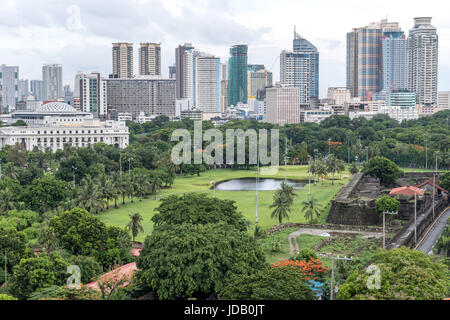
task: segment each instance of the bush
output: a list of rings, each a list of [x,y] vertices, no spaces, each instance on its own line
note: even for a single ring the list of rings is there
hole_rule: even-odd
[[[291,260],[304,261],[308,262],[312,260],[313,259],[317,259],[317,256],[314,250],[307,248],[303,249],[301,249],[297,255],[291,258]]]
[[[0,300],[18,300],[18,299],[8,295],[4,294],[0,294]]]

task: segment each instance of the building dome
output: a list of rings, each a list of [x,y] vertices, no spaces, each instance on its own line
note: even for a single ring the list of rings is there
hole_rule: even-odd
[[[41,106],[36,109],[36,112],[51,113],[62,113],[60,112],[69,113],[74,113],[78,112],[75,108],[68,104],[61,102],[50,102],[52,103],[47,103]]]

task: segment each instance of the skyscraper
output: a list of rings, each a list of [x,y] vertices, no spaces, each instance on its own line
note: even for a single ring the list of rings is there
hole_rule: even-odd
[[[265,121],[269,123],[282,125],[300,123],[300,88],[282,84],[275,87],[268,88],[266,92],[267,101],[266,110]]]
[[[176,79],[176,67],[174,66],[169,66],[169,79]]]
[[[134,60],[133,43],[113,43],[112,54],[112,78],[133,78],[134,74]]]
[[[383,25],[381,41],[382,55],[382,78],[380,91],[386,91],[387,93],[395,91],[407,89],[407,83],[408,67],[407,58],[408,60],[407,51],[407,41],[406,37],[397,22]]]
[[[221,111],[220,102],[221,89],[220,76],[220,59],[212,55],[204,54],[200,54],[195,57],[194,71],[195,77],[195,106],[201,111],[210,113],[219,112]]]
[[[161,45],[157,43],[141,43],[139,53],[139,75],[144,75],[161,76]]]
[[[64,94],[62,82],[62,66],[59,64],[47,64],[42,67],[43,91],[43,101],[54,101],[60,98],[64,98]]]
[[[80,91],[80,107],[81,111],[86,112],[92,113],[96,118],[105,119],[107,114],[107,86],[106,82],[101,77],[99,73],[92,73],[90,74],[84,74],[80,76],[80,85],[79,83]]]
[[[18,97],[19,90],[18,86],[19,82],[19,66],[12,66],[0,65],[0,93],[2,100],[2,107],[8,111],[15,109],[16,104],[18,101],[19,95]]]
[[[248,46],[246,45],[236,45],[230,48],[230,55],[228,69],[228,86],[227,90],[228,104],[236,106],[240,102],[246,104],[248,100],[248,73],[248,56],[247,58]]]
[[[35,98],[36,101],[43,101],[43,81],[41,80],[31,80],[30,83],[30,89],[31,93]]]
[[[175,53],[176,59],[175,63],[176,77],[176,99],[182,99],[186,98],[184,95],[185,90],[184,85],[185,87],[185,74],[186,70],[185,61],[185,53],[189,51],[194,49],[191,43],[185,43],[184,45],[180,45],[176,48]]]
[[[417,103],[423,106],[433,106],[437,105],[438,71],[438,37],[435,27],[431,25],[432,17],[419,17],[414,19],[414,27],[410,31],[408,41],[408,90],[416,93]]]
[[[294,31],[293,51],[289,51],[283,50],[280,56],[280,80],[283,84],[299,88],[300,90],[300,105],[305,106],[309,106],[313,98],[319,99],[319,54],[317,48],[312,44]]]
[[[29,93],[29,81],[25,79],[26,80],[19,80],[18,85],[18,101],[26,101],[28,97]]]

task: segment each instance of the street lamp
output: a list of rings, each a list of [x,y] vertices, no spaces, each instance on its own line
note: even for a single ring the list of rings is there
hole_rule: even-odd
[[[414,233],[415,245],[417,245],[417,187],[414,191],[415,201],[414,218],[414,226],[415,224]]]
[[[331,281],[330,296],[330,300],[334,300],[334,294],[335,288],[334,289],[335,274],[335,270],[334,272],[335,266],[335,260],[340,260],[349,261],[353,260],[353,257],[347,258],[346,256],[343,258],[333,256],[332,259],[332,270]]]
[[[386,249],[386,226],[385,228],[386,220],[386,215],[396,215],[399,213],[395,212],[383,212],[383,249]]]
[[[285,183],[287,183],[287,163],[289,159],[289,157],[285,157],[284,159],[285,163]]]
[[[73,185],[75,186],[76,185],[75,176],[75,170],[77,170],[77,168],[76,167],[72,165],[73,173]]]
[[[309,178],[308,191],[308,195],[311,195],[311,156],[309,156],[308,163]]]

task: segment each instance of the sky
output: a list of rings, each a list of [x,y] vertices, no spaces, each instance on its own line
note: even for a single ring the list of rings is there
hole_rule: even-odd
[[[88,72],[97,71],[106,76],[112,72],[111,42],[133,42],[135,53],[135,73],[138,74],[138,48],[140,42],[161,42],[163,76],[168,77],[168,66],[174,64],[176,47],[180,44],[191,43],[199,50],[213,54],[226,60],[231,46],[237,44],[249,44],[248,62],[252,64],[263,64],[274,73],[274,80],[279,81],[279,56],[282,50],[292,50],[294,26],[299,34],[317,46],[320,53],[320,96],[325,98],[328,86],[345,86],[346,44],[346,33],[357,27],[361,27],[387,17],[389,21],[398,22],[406,34],[413,26],[413,18],[419,16],[433,16],[433,25],[437,27],[439,37],[439,90],[450,90],[450,47],[450,4],[444,0],[376,0],[159,0],[0,0],[0,64],[18,65],[20,79],[42,79],[42,63],[59,63],[63,65],[64,84],[69,84],[73,90],[75,74],[79,71]]]

